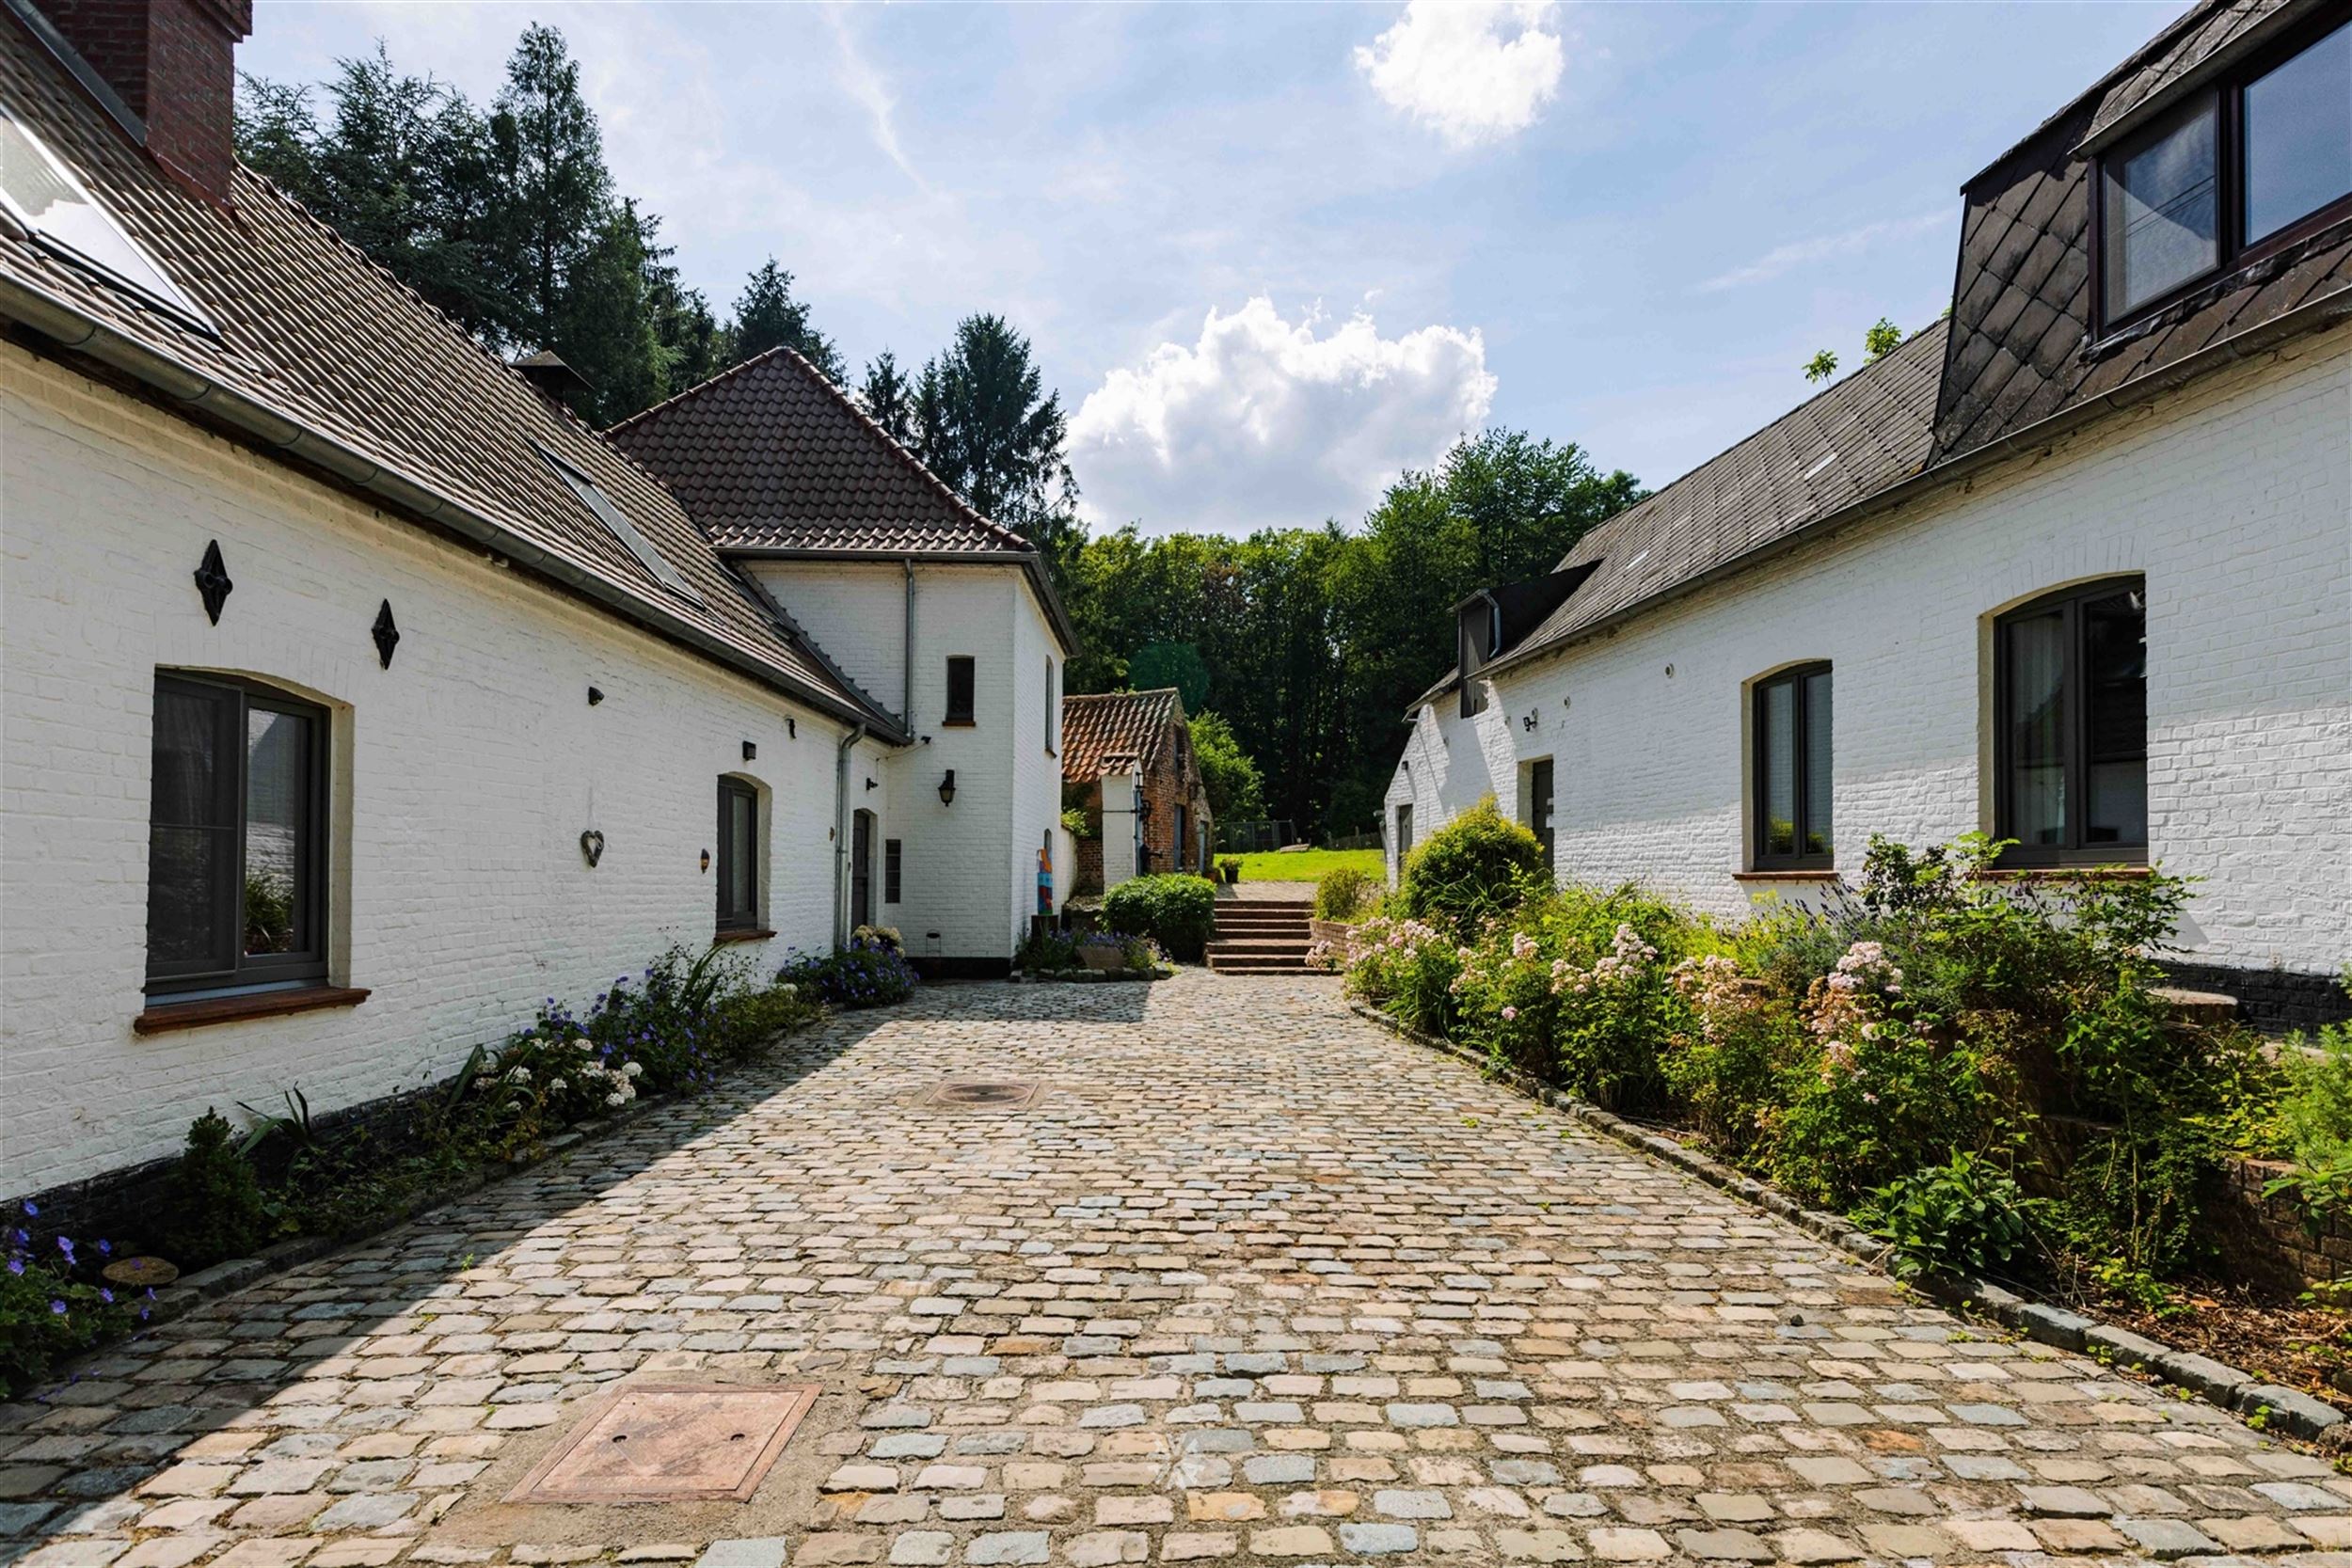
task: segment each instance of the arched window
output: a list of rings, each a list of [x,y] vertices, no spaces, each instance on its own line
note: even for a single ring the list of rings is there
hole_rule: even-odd
[[[2137,577],[2090,583],[2059,591],[2001,615],[1995,623],[1995,837],[2016,841],[2002,863],[2026,865],[2144,860],[2147,847],[2145,588]]]
[[[1794,666],[1756,682],[1753,689],[1754,754],[1752,789],[1753,863],[1755,869],[1829,869],[1834,863],[1832,763],[1832,673],[1827,663]]]
[[[761,926],[759,832],[759,803],[756,786],[745,779],[723,775],[718,781],[717,929],[722,933],[758,930]]]

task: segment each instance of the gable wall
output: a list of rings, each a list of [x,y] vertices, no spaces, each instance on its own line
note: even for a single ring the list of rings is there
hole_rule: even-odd
[[[296,1085],[322,1112],[447,1075],[476,1043],[502,1038],[550,995],[580,1003],[675,942],[701,947],[715,927],[715,883],[698,860],[714,843],[717,776],[744,773],[769,789],[768,901],[776,940],[738,950],[758,964],[831,940],[833,760],[842,726],[453,546],[17,348],[0,344],[0,1193],[24,1193],[173,1151],[203,1108],[271,1104]],[[142,1006],[153,679],[158,665],[242,672],[310,693],[336,707],[338,981],[373,991],[363,1006],[138,1037],[129,1025]],[[217,626],[209,625],[190,575],[213,538],[235,584]],[[368,630],[388,597],[403,634],[390,669],[381,669]],[[589,869],[577,841],[593,825],[608,837],[600,865]]]
[[[1746,682],[1787,663],[1825,657],[1835,664],[1835,806],[1836,863],[1854,872],[1873,831],[1924,844],[1993,825],[1982,776],[1989,613],[2072,580],[2138,570],[2149,582],[2151,854],[2169,870],[2201,877],[2188,934],[2201,961],[2328,975],[2352,957],[2352,331],[2339,329],[2219,373],[1909,508],[1759,566],[1551,658],[1504,673],[1486,713],[1464,721],[1450,699],[1420,715],[1388,801],[1413,800],[1419,839],[1489,789],[1515,816],[1520,770],[1534,757],[1554,755],[1561,875],[1602,883],[1637,879],[1728,917],[1749,908],[1743,863]]]

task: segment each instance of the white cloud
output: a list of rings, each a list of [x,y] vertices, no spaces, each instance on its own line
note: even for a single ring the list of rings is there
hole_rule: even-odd
[[[1917,214],[1904,219],[1876,221],[1839,232],[1779,245],[1753,261],[1706,280],[1698,286],[1700,292],[1718,292],[1773,278],[1808,264],[1863,252],[1883,242],[1907,238],[1949,226],[1954,216],[1946,211]]]
[[[844,91],[871,117],[876,143],[907,178],[920,188],[929,190],[901,148],[895,122],[896,101],[883,78],[866,58],[839,7],[832,7],[826,11],[841,57],[840,84]]]
[[[1460,148],[1502,139],[1528,128],[1556,93],[1565,60],[1561,36],[1541,27],[1552,9],[1550,0],[1410,0],[1402,17],[1370,45],[1357,48],[1353,59],[1381,99]]]
[[[1152,532],[1184,530],[1234,533],[1263,526],[1315,525],[1331,516],[1352,524],[1402,467],[1427,464],[1486,417],[1496,388],[1479,331],[1439,325],[1383,339],[1370,316],[1359,313],[1318,337],[1315,312],[1286,323],[1270,299],[1258,295],[1230,315],[1210,309],[1195,343],[1162,342],[1139,366],[1114,369],[1070,421],[1072,459],[1091,517],[1109,524],[1137,519]]]

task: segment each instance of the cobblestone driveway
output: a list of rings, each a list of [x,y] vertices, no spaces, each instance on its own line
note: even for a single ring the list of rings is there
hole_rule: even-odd
[[[1347,1016],[1331,981],[1186,974],[1160,987],[940,987],[898,1012],[843,1020],[797,1042],[789,1056],[366,1245],[267,1281],[94,1365],[49,1403],[0,1411],[0,1532],[42,1568],[290,1568],[420,1561],[698,1560],[712,1568],[812,1563],[1009,1564],[1208,1561],[2022,1560],[2016,1554],[2311,1554],[2352,1544],[2352,1482],[2220,1415],[2036,1347],[1976,1339],[1823,1245]],[[818,1405],[752,1502],[552,1508],[500,1500],[598,1391],[628,1376],[815,1383]],[[1037,1080],[1042,1090],[1025,1110],[938,1112],[914,1102],[955,1076]]]

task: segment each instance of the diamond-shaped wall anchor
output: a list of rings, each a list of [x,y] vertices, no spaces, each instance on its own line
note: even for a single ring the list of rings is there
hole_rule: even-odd
[[[227,574],[221,551],[216,540],[209,541],[194,579],[199,590],[210,622],[217,626],[224,602],[235,585]]]
[[[385,599],[373,625],[372,633],[383,668],[389,669],[401,635],[397,627],[389,599]]]

